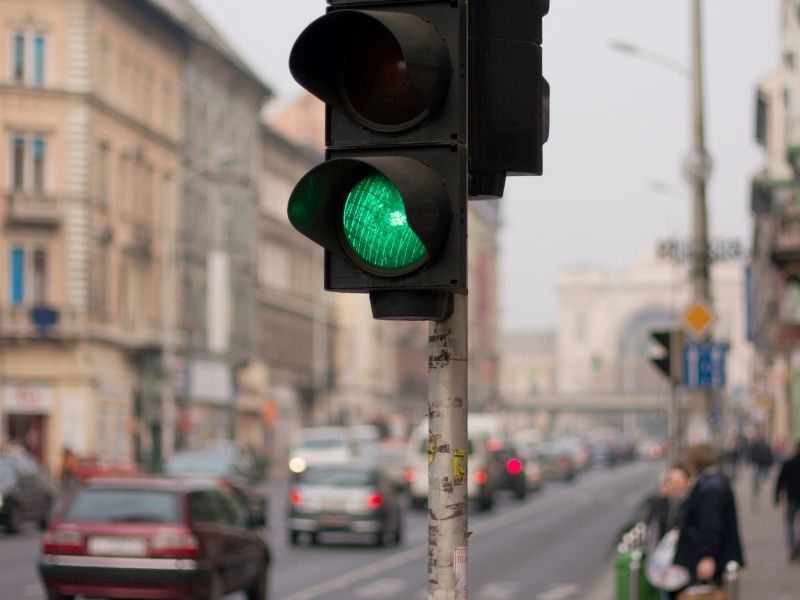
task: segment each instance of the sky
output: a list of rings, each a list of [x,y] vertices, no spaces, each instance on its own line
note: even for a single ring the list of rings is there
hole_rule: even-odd
[[[644,254],[654,252],[656,240],[668,238],[689,239],[692,195],[681,174],[681,164],[690,146],[690,81],[685,77],[650,60],[611,50],[611,40],[623,41],[682,65],[690,66],[690,0],[550,0],[550,13],[544,18],[543,69],[551,87],[550,138],[544,149],[544,177],[510,177],[501,203],[500,262],[500,318],[502,330],[554,329],[557,316],[556,284],[559,271],[572,266],[595,266],[614,271],[624,270]],[[750,246],[749,179],[763,165],[763,155],[753,136],[757,81],[779,66],[780,0],[706,0],[703,4],[703,36],[706,145],[715,165],[707,189],[710,239],[737,239],[746,247]],[[302,92],[288,72],[288,56],[295,39],[310,22],[325,13],[325,0],[193,0],[277,95],[277,102],[286,102]]]

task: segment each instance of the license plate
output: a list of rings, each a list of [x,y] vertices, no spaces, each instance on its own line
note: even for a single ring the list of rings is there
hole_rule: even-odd
[[[145,539],[133,537],[91,537],[88,542],[88,552],[93,555],[114,556],[145,556],[147,553],[147,547]]]
[[[320,518],[321,524],[325,526],[340,526],[346,523],[346,518],[341,515],[325,515]]]

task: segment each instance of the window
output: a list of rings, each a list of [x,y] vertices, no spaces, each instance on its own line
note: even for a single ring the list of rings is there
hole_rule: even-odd
[[[45,33],[37,30],[23,29],[14,32],[11,37],[11,80],[16,83],[37,86],[44,86],[46,78],[47,44],[47,37]]]
[[[25,73],[25,38],[23,33],[16,33],[13,37],[13,46],[12,50],[13,64],[13,80],[20,83],[24,81]]]
[[[9,282],[10,300],[13,305],[19,305],[25,303],[41,304],[47,302],[48,282],[48,254],[46,249],[42,247],[35,247],[32,251],[25,248],[24,244],[12,246],[10,256]]]
[[[47,260],[47,253],[45,249],[41,248],[35,248],[33,255],[32,299],[35,304],[40,304],[45,302],[46,298]]]
[[[47,170],[47,142],[44,136],[21,133],[14,133],[11,139],[11,178],[12,188],[16,190],[24,190],[42,193],[46,190]]]
[[[24,300],[24,289],[25,253],[23,248],[16,246],[11,249],[10,266],[10,274],[11,278],[10,285],[11,296],[10,299],[12,304],[16,305],[21,304]]]

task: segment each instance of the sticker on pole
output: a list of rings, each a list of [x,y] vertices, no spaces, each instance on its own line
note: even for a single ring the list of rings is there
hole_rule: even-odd
[[[454,550],[454,559],[453,563],[455,590],[455,598],[462,599],[467,599],[467,547],[456,547]]]

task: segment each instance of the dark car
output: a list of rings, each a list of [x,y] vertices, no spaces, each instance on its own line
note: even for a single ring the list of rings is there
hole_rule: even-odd
[[[511,491],[518,500],[526,499],[528,487],[525,461],[510,441],[495,439],[490,439],[485,442],[490,467],[495,481],[495,490],[502,490]]]
[[[256,486],[263,478],[263,473],[254,458],[235,445],[220,444],[175,453],[166,461],[164,470],[166,475],[173,477],[209,477],[218,478],[230,488],[248,508],[249,513],[255,517],[262,516],[266,519],[268,512],[268,501],[265,494]]]
[[[0,451],[0,524],[8,533],[17,533],[25,521],[35,521],[42,529],[46,525],[54,498],[54,491],[46,474],[33,458],[24,453]]]
[[[536,452],[539,458],[543,479],[557,479],[567,481],[574,481],[576,474],[576,469],[571,451],[567,448],[556,442],[542,442],[536,445]]]
[[[268,576],[270,553],[262,520],[248,520],[246,510],[231,492],[216,480],[179,480],[163,478],[97,478],[89,481],[77,490],[59,507],[43,537],[39,569],[49,600],[71,600],[78,596],[112,598],[140,598],[216,600],[233,591],[245,590],[248,600],[268,599]]]
[[[402,543],[403,523],[400,496],[389,477],[375,464],[348,463],[310,466],[302,472],[293,474],[290,488],[288,530],[290,542],[294,545],[299,543],[301,535],[306,534],[313,546],[320,542],[320,534],[333,533],[344,533],[368,536],[378,545]]]

